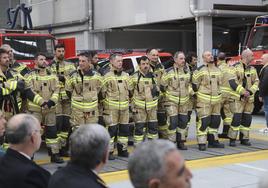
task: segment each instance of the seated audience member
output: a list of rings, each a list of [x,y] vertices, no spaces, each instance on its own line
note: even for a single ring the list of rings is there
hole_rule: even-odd
[[[190,188],[192,175],[188,168],[185,166],[185,162],[183,158],[177,149],[174,143],[166,140],[154,140],[152,141],[148,141],[137,146],[133,153],[129,159],[128,167],[130,179],[135,188]]]
[[[0,138],[4,138],[3,137],[4,134],[6,121],[3,114],[1,110],[0,111]],[[0,159],[5,153],[5,152],[3,148],[2,147],[1,145],[0,148]]]
[[[25,114],[19,114],[14,116],[8,121],[6,129],[5,135],[10,145],[5,154],[0,161],[0,188],[47,188],[48,182],[50,177],[50,173],[33,162],[31,158],[36,151],[40,148],[41,140],[41,135],[40,133],[41,129],[39,121],[31,115]]]
[[[98,124],[90,124],[86,125],[83,125],[73,132],[70,138],[71,159],[67,166],[60,169],[53,174],[49,182],[48,188],[83,188],[87,187],[94,188],[103,188],[107,187],[101,178],[97,174],[103,167],[107,161],[109,152],[109,142],[110,138],[109,134],[106,129],[102,126]]]

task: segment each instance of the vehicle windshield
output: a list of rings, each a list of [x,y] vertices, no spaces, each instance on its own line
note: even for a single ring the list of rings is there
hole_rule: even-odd
[[[268,48],[268,27],[255,27],[257,28],[253,28],[253,30],[251,32],[251,38],[249,38],[248,47],[253,50],[267,50]]]
[[[16,60],[33,60],[36,53],[42,53],[46,54],[48,60],[53,58],[53,53],[54,45],[53,38],[48,36],[6,36],[4,37],[3,38],[3,44],[8,44],[13,48],[14,52],[14,56]]]

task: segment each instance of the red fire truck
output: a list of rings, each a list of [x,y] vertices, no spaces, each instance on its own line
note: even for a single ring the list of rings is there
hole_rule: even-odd
[[[30,68],[34,68],[34,62],[33,64],[34,57],[37,52],[41,52],[46,54],[49,61],[53,58],[53,53],[55,41],[55,39],[52,35],[45,32],[39,31],[34,31],[30,30],[26,31],[20,30],[14,30],[0,29],[0,46],[3,44],[8,44],[13,48],[14,52],[15,59],[19,62],[27,64]]]
[[[239,50],[240,53],[242,49],[248,48],[252,50],[254,55],[254,59],[251,63],[257,70],[258,74],[263,66],[261,60],[261,56],[264,54],[268,53],[268,15],[264,15],[266,16],[260,16],[256,18],[254,26],[251,30],[248,39],[244,39],[247,40],[246,46],[240,49]],[[258,91],[255,96],[255,105],[254,112],[258,112],[261,108],[262,107],[262,103],[258,100]],[[241,57],[240,54],[239,55],[230,59],[229,63],[233,64],[235,62],[239,61]]]
[[[34,57],[37,52],[41,52],[46,54],[48,62],[53,59],[55,42],[64,43],[66,48],[65,57],[66,58],[70,57],[75,55],[75,39],[73,38],[60,39],[56,40],[54,36],[45,31],[29,30],[25,31],[21,30],[16,30],[0,29],[0,46],[3,44],[9,44],[13,49],[15,58],[18,62],[26,64],[28,67],[33,68],[34,66]]]

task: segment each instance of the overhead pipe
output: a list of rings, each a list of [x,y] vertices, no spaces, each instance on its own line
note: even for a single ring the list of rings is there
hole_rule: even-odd
[[[247,11],[229,10],[208,9],[198,9],[197,6],[197,0],[189,0],[189,6],[191,14],[195,17],[209,16],[211,17],[215,16],[232,17],[254,17],[262,15],[267,14],[267,12]]]

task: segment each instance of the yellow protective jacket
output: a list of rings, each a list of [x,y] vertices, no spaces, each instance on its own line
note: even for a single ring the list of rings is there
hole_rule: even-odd
[[[220,69],[213,64],[206,64],[208,65],[203,65],[198,68],[197,69],[193,74],[193,81],[192,79],[193,84],[193,88],[196,93],[197,97],[197,101],[204,103],[215,104],[220,103],[222,99],[221,89],[222,81],[222,73]]]
[[[242,96],[245,91],[246,90],[250,92],[250,94],[249,101],[252,102],[254,101],[254,95],[258,89],[259,81],[258,75],[256,69],[252,66],[245,66],[242,62],[238,62],[233,65],[234,69],[235,79],[234,79],[236,84],[233,88],[233,92],[231,93],[234,97],[235,95],[235,99],[240,100],[244,97]]]
[[[134,107],[135,108],[139,108],[147,110],[149,110],[157,107],[158,103],[159,88],[157,85],[157,81],[154,74],[152,72],[148,72],[145,76],[141,71],[136,71],[131,77],[131,82],[130,87],[131,93],[133,93],[132,99],[132,103]]]
[[[124,72],[119,72],[112,67],[111,70],[104,75],[104,80],[102,90],[102,95],[104,99],[103,101],[104,107],[104,109],[106,109],[125,110],[129,108],[129,97],[130,83],[130,79],[128,74]]]
[[[172,103],[178,105],[182,105],[188,102],[190,98],[194,93],[192,89],[191,82],[190,83],[191,76],[189,71],[188,71],[183,67],[176,68],[174,65],[173,67],[169,68],[164,74],[161,81],[161,87],[165,92],[165,98],[167,103]]]
[[[59,81],[60,85],[59,97],[59,101],[63,100],[67,100],[69,99],[66,93],[65,88],[66,79],[69,77],[70,73],[76,70],[76,69],[73,63],[64,61],[58,61],[55,59],[54,59],[50,67],[53,74],[55,74],[59,77],[60,76],[64,76],[65,80],[65,82]]]
[[[90,70],[84,73],[80,70],[79,69],[70,73],[70,77],[67,79],[66,86],[66,91],[71,93],[71,99],[72,109],[76,108],[84,112],[88,112],[97,111],[98,109],[98,95],[101,89],[102,85],[102,80],[101,76],[97,72],[90,69]]]
[[[50,100],[57,104],[59,95],[59,84],[57,76],[51,72],[48,68],[44,68],[46,69],[35,69],[30,72],[30,73],[25,75],[26,83],[26,88],[32,88],[33,91],[35,95],[33,101],[28,100],[27,107],[29,111],[41,112],[42,110],[41,105],[46,101]],[[55,109],[55,106],[51,107]]]
[[[229,81],[233,79],[235,79],[234,69],[235,68],[227,64],[228,63],[224,60],[222,61],[218,61],[217,63],[218,67],[222,72],[222,83],[221,87],[222,95],[223,98],[232,98],[232,96],[231,94],[233,91]]]
[[[9,69],[4,73],[0,68],[0,110],[5,111],[4,107],[5,108],[8,108],[14,112],[15,114],[18,113],[19,113],[19,108],[17,98],[18,100],[18,81],[23,80],[23,76],[19,74],[20,73],[13,69]],[[5,106],[7,105],[12,105],[9,107]]]

